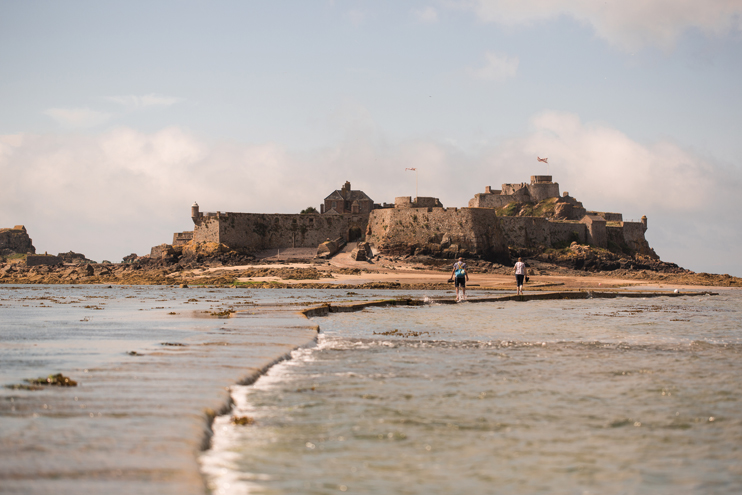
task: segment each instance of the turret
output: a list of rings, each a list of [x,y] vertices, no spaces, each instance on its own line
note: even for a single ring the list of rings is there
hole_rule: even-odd
[[[201,215],[199,211],[199,206],[195,200],[193,204],[191,207],[191,217],[195,224],[197,220]]]
[[[647,230],[647,219],[646,215],[643,215],[641,218],[641,222],[643,226],[645,231]]]

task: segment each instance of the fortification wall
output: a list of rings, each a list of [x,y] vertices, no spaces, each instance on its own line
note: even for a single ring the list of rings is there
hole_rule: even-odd
[[[587,228],[584,224],[577,222],[550,222],[550,244],[553,246],[562,243],[571,243],[576,233],[578,243],[583,244],[587,243]]]
[[[595,215],[587,215],[580,221],[587,226],[587,237],[586,242],[589,244],[600,247],[607,248],[608,244],[608,240],[606,226],[606,222],[602,217]]]
[[[559,187],[558,183],[541,183],[538,182],[529,184],[524,183],[516,184],[502,184],[502,189],[499,191],[493,191],[488,187],[485,193],[477,193],[474,197],[468,204],[469,207],[489,208],[501,208],[512,202],[537,202],[554,197],[559,197]]]
[[[60,265],[64,263],[64,262],[60,257],[51,255],[43,255],[29,254],[26,258],[26,266],[52,265]]]
[[[499,259],[507,256],[507,245],[498,218],[493,209],[463,208],[407,208],[403,209],[387,209],[375,210],[371,212],[366,233],[367,241],[373,242],[381,252],[392,252],[412,246],[412,249],[418,248],[425,252],[451,257],[461,254],[470,254]]]
[[[236,213],[231,212],[200,217],[194,229],[193,238],[194,242],[213,242],[222,243],[233,249],[244,249],[252,252],[266,249],[288,247],[316,247],[327,240],[342,237],[345,241],[361,238],[367,226],[367,216],[346,214],[334,215],[323,215]]]
[[[554,222],[542,217],[498,217],[509,246],[527,247],[544,246],[553,246],[560,243],[571,242],[576,236],[579,243],[586,243],[587,229],[585,224],[574,222]]]
[[[534,183],[527,186],[531,198],[530,202],[537,202],[554,197],[559,197],[559,183]]]
[[[506,239],[509,246],[516,246],[529,247],[541,245],[550,245],[550,228],[548,220],[542,217],[498,217],[501,224]]]
[[[623,233],[624,239],[628,247],[640,254],[658,259],[659,258],[652,248],[649,245],[645,238],[646,226],[641,222],[623,222]]]
[[[622,213],[605,212],[591,211],[586,211],[586,215],[593,215],[600,216],[609,222],[623,222]]]
[[[194,235],[193,231],[185,231],[183,232],[175,233],[174,232],[172,246],[179,246],[184,245],[192,240]]]
[[[501,208],[514,201],[513,196],[491,193],[478,193],[469,201],[468,206],[471,208],[477,207],[484,208]]]

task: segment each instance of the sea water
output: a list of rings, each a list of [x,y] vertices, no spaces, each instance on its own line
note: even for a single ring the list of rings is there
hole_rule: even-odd
[[[322,331],[317,347],[295,351],[291,360],[275,366],[252,386],[233,386],[234,412],[216,420],[213,447],[201,456],[202,468],[214,493],[375,493],[430,494],[470,493],[537,494],[742,494],[742,292],[723,291],[717,296],[559,300],[378,308],[315,319]],[[230,423],[230,415],[248,416],[253,422],[243,427]]]

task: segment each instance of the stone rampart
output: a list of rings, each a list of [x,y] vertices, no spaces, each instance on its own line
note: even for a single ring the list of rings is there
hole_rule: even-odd
[[[59,265],[63,264],[63,260],[57,256],[49,255],[44,255],[28,254],[26,258],[26,266],[52,265]]]
[[[542,217],[498,217],[509,246],[524,247],[544,246],[549,247],[575,240],[581,243],[586,243],[587,235],[586,225],[578,222],[562,221],[551,221]]]
[[[623,227],[622,229],[624,239],[629,248],[637,252],[637,253],[657,259],[659,258],[653,249],[649,245],[645,238],[645,232],[647,229],[644,222],[622,222]]]
[[[590,215],[588,214],[580,221],[587,226],[587,243],[598,247],[607,248],[608,244],[608,239],[606,229],[606,222],[603,217],[596,215]]]
[[[193,242],[214,242],[223,244],[231,248],[254,252],[266,249],[293,247],[316,247],[327,240],[341,237],[346,241],[356,240],[362,237],[367,225],[367,215],[341,214],[333,215],[303,214],[218,213],[216,213],[204,215],[197,219],[193,234]]]
[[[532,183],[527,186],[530,196],[532,202],[539,202],[549,198],[559,197],[559,183]]]
[[[472,255],[496,259],[507,259],[507,244],[495,211],[491,209],[467,208],[401,208],[375,210],[371,212],[366,233],[367,240],[374,243],[379,251],[387,253],[400,253],[406,250],[449,257]]]
[[[192,240],[194,235],[193,231],[186,231],[177,233],[179,232],[174,233],[172,245],[175,246],[181,246],[186,244]]]
[[[550,236],[550,244],[554,246],[575,241],[581,244],[587,244],[587,229],[585,224],[574,221],[570,222],[564,221],[559,222],[549,222]]]
[[[550,246],[550,228],[549,221],[542,217],[498,217],[500,221],[506,239],[509,246],[515,246],[530,247],[542,245]]]
[[[468,204],[469,207],[489,208],[501,208],[512,202],[526,203],[537,202],[554,197],[559,197],[559,184],[551,182],[536,182],[533,178],[541,176],[533,176],[532,183],[502,184],[502,190],[493,190],[488,186],[484,193],[477,193],[474,197]]]
[[[589,215],[599,216],[603,218],[608,222],[622,222],[623,220],[622,213],[605,212],[591,211],[587,211],[586,214]]]
[[[513,197],[508,195],[502,195],[500,190],[490,193],[479,193],[475,194],[474,198],[469,201],[468,206],[471,208],[475,207],[486,208],[501,208],[513,201]]]

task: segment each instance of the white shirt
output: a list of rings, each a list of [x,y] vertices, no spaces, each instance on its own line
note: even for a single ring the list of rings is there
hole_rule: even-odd
[[[520,262],[516,262],[515,267],[515,274],[518,275],[525,275],[525,267],[526,269],[525,263],[518,261]]]

